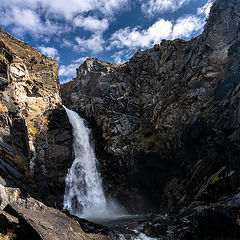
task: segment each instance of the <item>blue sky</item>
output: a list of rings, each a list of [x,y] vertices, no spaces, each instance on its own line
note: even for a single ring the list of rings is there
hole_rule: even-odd
[[[122,63],[128,60],[138,49],[142,50],[153,47],[154,44],[160,43],[162,39],[170,39],[181,38],[186,40],[198,35],[202,32],[207,17],[213,0],[1,0],[0,11],[0,25],[3,29],[21,40],[29,43],[35,47],[41,52],[46,55],[55,58],[60,64],[59,74],[61,82],[70,81],[76,74],[76,68],[88,57],[96,57],[102,60],[118,63]]]

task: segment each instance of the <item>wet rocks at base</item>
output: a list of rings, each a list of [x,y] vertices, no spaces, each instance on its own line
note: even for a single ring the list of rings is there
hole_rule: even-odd
[[[222,199],[218,202],[210,205],[206,205],[203,203],[196,202],[187,208],[182,210],[176,214],[167,216],[157,217],[153,216],[148,220],[144,224],[143,231],[146,235],[150,235],[154,237],[161,237],[161,239],[201,239],[205,240],[212,239],[239,239],[240,235],[239,214],[240,209],[230,205],[227,199],[235,198],[232,196],[227,197],[229,198]]]

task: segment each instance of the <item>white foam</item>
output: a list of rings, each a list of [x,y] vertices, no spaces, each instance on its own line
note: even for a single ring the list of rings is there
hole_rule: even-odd
[[[111,198],[107,199],[105,196],[100,175],[97,169],[97,161],[94,150],[90,142],[90,130],[85,126],[84,121],[77,113],[64,107],[68,116],[70,122],[72,126],[74,139],[73,144],[75,159],[71,167],[68,171],[65,181],[66,182],[64,198],[64,209],[69,210],[71,214],[91,220],[96,219],[112,218],[112,217],[124,214],[124,210]]]

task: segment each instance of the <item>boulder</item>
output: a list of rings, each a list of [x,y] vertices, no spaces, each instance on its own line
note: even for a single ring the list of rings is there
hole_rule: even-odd
[[[216,206],[201,208],[197,208],[199,209],[195,214],[192,223],[192,231],[193,235],[206,239],[212,237],[214,237],[214,239],[236,239],[240,237],[240,228],[238,220],[236,216],[230,213],[228,209],[221,205],[216,205]]]
[[[6,234],[8,228],[9,229],[13,229],[17,226],[19,222],[17,218],[11,215],[4,211],[0,210],[0,232],[5,232]]]
[[[22,239],[28,239],[25,237],[30,237],[29,239],[53,240],[75,239],[78,240],[94,240],[92,239],[101,240],[110,240],[110,238],[106,236],[102,235],[87,234],[83,232],[83,231],[78,223],[60,211],[53,208],[48,207],[42,203],[32,198],[23,199],[19,198],[16,202],[8,204],[3,210],[19,219],[20,230],[17,230],[16,234],[22,237]]]

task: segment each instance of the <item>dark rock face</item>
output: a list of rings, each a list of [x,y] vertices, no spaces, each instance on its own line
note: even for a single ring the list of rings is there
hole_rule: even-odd
[[[165,41],[151,49],[144,51],[138,51],[127,63],[120,65],[104,62],[97,59],[87,59],[77,70],[77,77],[70,82],[62,85],[61,90],[64,104],[75,110],[88,119],[95,132],[96,138],[96,148],[101,161],[101,166],[104,180],[110,191],[115,192],[123,203],[129,204],[127,197],[123,199],[123,192],[130,188],[128,184],[138,189],[144,189],[148,196],[157,201],[159,209],[170,212],[200,202],[208,205],[212,202],[218,202],[219,198],[226,195],[230,196],[239,190],[239,130],[239,48],[240,44],[239,33],[240,19],[238,15],[240,8],[240,0],[217,0],[213,6],[203,34],[189,41],[178,40],[170,41]],[[119,187],[117,191],[113,188],[117,183]]]
[[[46,171],[47,169],[46,178],[46,184],[48,188],[48,198],[51,205],[56,207],[62,209],[64,191],[65,189],[65,177],[69,168],[70,168],[73,160],[72,143],[72,128],[68,120],[65,110],[61,107],[53,111],[49,117],[48,134],[47,139],[48,147],[48,157],[46,160]]]
[[[17,226],[18,222],[19,223],[18,219],[9,214],[4,211],[0,210],[0,232],[5,232],[6,234],[7,230],[8,229],[12,229]]]
[[[26,160],[23,155],[11,146],[5,143],[0,142],[0,209],[3,209],[8,203],[12,201],[16,201],[20,196],[27,196],[29,193],[33,196],[37,196],[36,186],[33,181],[33,178],[30,173],[28,169],[28,165],[26,164]]]

